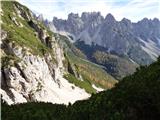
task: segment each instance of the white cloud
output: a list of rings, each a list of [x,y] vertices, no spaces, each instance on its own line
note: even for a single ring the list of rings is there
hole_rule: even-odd
[[[160,1],[158,0],[44,0],[35,1],[27,0],[20,0],[20,2],[27,6],[31,9],[38,12],[43,14],[44,16],[50,20],[52,20],[53,16],[57,16],[55,17],[66,19],[69,13],[74,12],[72,13],[77,13],[81,14],[83,12],[87,12],[100,11],[103,16],[106,16],[106,14],[111,13],[114,15],[117,20],[121,20],[124,16],[125,17],[132,20],[133,21],[137,21],[145,17],[152,18],[156,17],[160,19],[160,15],[157,13],[160,13]]]

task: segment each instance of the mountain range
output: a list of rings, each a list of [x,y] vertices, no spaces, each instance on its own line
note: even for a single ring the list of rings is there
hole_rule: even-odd
[[[151,63],[156,60],[156,59],[160,54],[160,22],[158,18],[150,19],[145,18],[138,22],[134,23],[124,17],[121,21],[117,21],[112,14],[108,14],[104,19],[100,12],[83,12],[80,17],[78,14],[71,13],[68,15],[68,19],[64,20],[54,17],[52,22],[45,22],[46,25],[49,26],[52,31],[57,32],[55,31],[68,35],[72,40],[75,46],[78,48],[86,55],[87,59],[93,62],[104,66],[106,71],[111,74],[118,79],[120,79],[127,75],[128,75],[134,72],[137,66],[142,65],[147,65]]]

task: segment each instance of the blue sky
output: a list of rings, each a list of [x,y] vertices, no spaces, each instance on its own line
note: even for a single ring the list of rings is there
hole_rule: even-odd
[[[109,13],[113,14],[116,19],[119,20],[120,20],[125,17],[135,22],[145,17],[149,18],[153,19],[152,18],[156,17],[160,19],[160,0],[20,0],[20,4],[21,2],[24,6],[25,5],[35,12],[43,14],[44,18],[51,20],[53,19],[53,16],[55,16],[59,18],[67,19],[68,14],[72,12],[81,15],[82,12],[96,12],[100,11],[103,16],[105,16]]]

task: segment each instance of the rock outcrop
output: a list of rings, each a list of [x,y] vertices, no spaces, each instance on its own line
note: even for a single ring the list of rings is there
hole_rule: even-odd
[[[89,97],[89,94],[88,94],[83,90],[70,83],[65,79],[63,77],[64,69],[63,64],[63,60],[64,58],[62,49],[59,47],[57,43],[54,44],[54,48],[53,51],[55,59],[58,62],[53,63],[53,59],[51,55],[52,54],[47,54],[43,57],[38,56],[34,55],[27,50],[19,46],[15,46],[12,42],[6,45],[6,46],[10,53],[16,56],[19,61],[20,62],[16,62],[14,66],[11,66],[7,65],[7,67],[3,68],[2,71],[2,96],[3,96],[8,99],[3,99],[5,100],[10,104],[14,103],[18,103],[30,101],[40,101],[56,103],[63,103],[68,104],[68,102],[74,103],[77,99],[83,99]]]

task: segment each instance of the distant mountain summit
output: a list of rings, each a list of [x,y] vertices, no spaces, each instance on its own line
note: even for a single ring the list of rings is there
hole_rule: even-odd
[[[129,20],[125,18],[124,18],[120,21],[116,21],[116,20],[112,14],[108,14],[105,18],[102,16],[100,12],[83,12],[81,16],[77,15],[79,14],[70,13],[67,20],[57,19],[59,18],[53,18],[52,24],[54,25],[58,32],[59,31],[64,31],[69,33],[75,37],[75,42],[79,41],[83,41],[86,43],[84,44],[92,45],[92,43],[103,47],[110,52],[114,52],[119,55],[124,55],[131,59],[135,62],[139,64],[148,64],[155,60],[160,53],[159,51],[160,49],[160,23],[159,19],[156,18],[152,20],[150,19],[145,18],[137,23],[133,23]]]
[[[117,21],[112,14],[109,13],[104,19],[100,12],[83,12],[80,17],[78,14],[71,13],[68,15],[68,19],[64,20],[54,17],[52,22],[45,24],[50,27],[52,31],[61,32],[68,34],[72,38],[74,43],[82,52],[86,54],[87,58],[91,61],[99,64],[104,66],[107,72],[108,72],[114,76],[118,79],[120,79],[124,76],[128,75],[128,74],[133,72],[138,65],[146,65],[151,63],[156,60],[156,59],[160,54],[160,23],[159,19],[155,18],[151,20],[152,19],[145,18],[140,21],[136,23],[130,22],[132,21],[124,17],[121,21]],[[103,58],[100,61],[99,57]],[[113,60],[113,56],[115,56],[114,58]],[[124,60],[120,60],[120,58]]]

